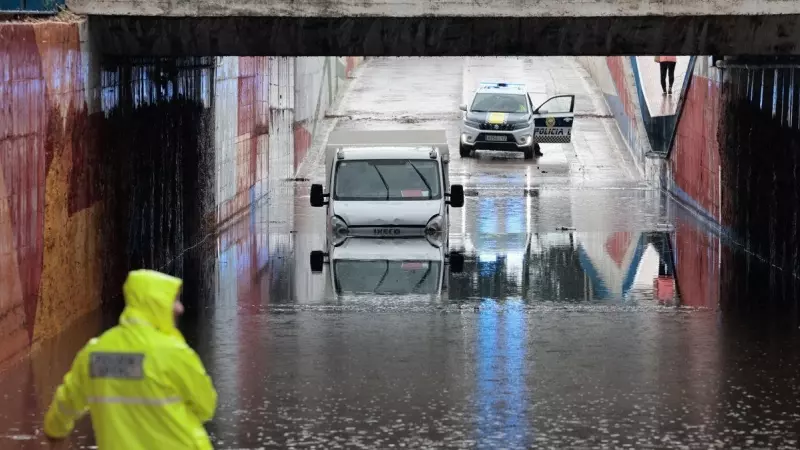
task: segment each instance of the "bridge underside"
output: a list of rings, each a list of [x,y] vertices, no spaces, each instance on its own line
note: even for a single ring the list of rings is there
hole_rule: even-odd
[[[470,17],[360,17],[338,18],[246,17],[180,17],[92,16],[90,22],[95,42],[101,52],[111,55],[140,56],[194,56],[223,55],[328,56],[349,55],[380,56],[601,55],[650,55],[654,54],[703,55],[777,55],[800,54],[800,15],[738,16],[631,17],[608,17],[586,18],[563,17],[513,18]]]

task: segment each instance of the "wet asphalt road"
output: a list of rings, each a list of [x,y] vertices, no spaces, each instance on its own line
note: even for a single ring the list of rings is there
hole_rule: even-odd
[[[462,273],[431,270],[423,284],[415,269],[397,268],[386,286],[367,268],[311,273],[308,252],[324,249],[324,211],[308,207],[308,183],[286,186],[224,232],[216,243],[192,256],[202,262],[193,278],[203,286],[193,315],[181,325],[213,376],[221,402],[210,428],[216,448],[796,448],[800,421],[796,311],[788,309],[775,275],[719,238],[642,179],[642,170],[633,163],[595,86],[571,58],[374,59],[362,68],[327,127],[416,129],[445,127],[455,150],[458,137],[458,103],[478,81],[495,78],[526,82],[540,96],[575,92],[579,115],[572,144],[543,146],[544,157],[528,163],[516,155],[483,155],[463,161],[453,150],[450,181],[464,184],[468,195],[464,210],[452,209],[451,247],[467,254]],[[0,449],[42,448],[39,430],[42,412],[76,350],[103,325],[101,317],[93,317],[41,351],[32,361],[0,380],[5,406],[0,412]],[[66,449],[91,445],[89,422],[83,421]],[[303,174],[315,181],[323,178],[319,159],[312,153]]]

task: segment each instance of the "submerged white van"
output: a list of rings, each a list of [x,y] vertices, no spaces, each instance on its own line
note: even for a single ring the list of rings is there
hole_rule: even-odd
[[[372,238],[424,238],[436,246],[448,248],[449,206],[462,207],[464,202],[464,194],[462,185],[450,186],[447,171],[449,156],[444,130],[394,131],[339,131],[331,133],[326,150],[326,185],[314,184],[311,188],[310,202],[313,207],[327,206],[327,237],[330,244],[337,245],[349,237]]]

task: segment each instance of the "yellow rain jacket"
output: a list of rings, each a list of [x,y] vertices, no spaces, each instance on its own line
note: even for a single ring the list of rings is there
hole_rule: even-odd
[[[181,333],[174,326],[173,305],[182,283],[179,279],[150,270],[138,270],[130,273],[123,287],[126,305],[118,325],[90,341],[77,355],[70,370],[59,387],[45,417],[44,434],[54,438],[63,438],[70,434],[77,419],[89,411],[98,447],[102,450],[213,449],[203,424],[212,418],[216,408],[217,394],[197,354],[186,343]]]

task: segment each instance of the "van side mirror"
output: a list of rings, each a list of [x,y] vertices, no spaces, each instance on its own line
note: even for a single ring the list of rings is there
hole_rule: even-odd
[[[466,112],[467,110],[467,104],[461,104],[459,107],[460,110]]]
[[[464,193],[463,186],[459,184],[451,185],[451,191],[449,196],[448,205],[455,207],[462,207],[464,203]]]
[[[312,273],[318,273],[322,272],[324,264],[325,258],[325,253],[321,251],[315,250],[310,253],[310,264]]]
[[[321,207],[326,205],[327,203],[325,199],[326,195],[323,192],[323,186],[319,184],[312,184],[310,194],[310,203],[312,207]]]

